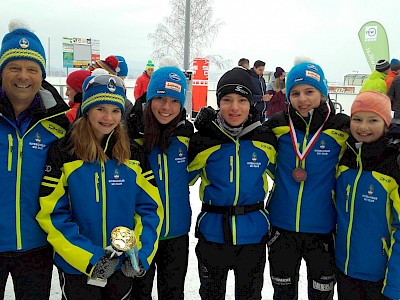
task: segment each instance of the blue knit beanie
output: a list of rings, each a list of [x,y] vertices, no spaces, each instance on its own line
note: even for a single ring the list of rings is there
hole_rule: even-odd
[[[122,113],[124,113],[125,107],[125,88],[123,80],[117,76],[113,75],[105,75],[91,76],[87,77],[83,83],[82,88],[83,92],[81,109],[83,116],[91,108],[97,105],[104,104],[112,104],[118,106],[121,110]]]
[[[400,60],[399,60],[395,58],[393,58],[390,62],[390,67],[392,71],[398,71],[400,68]]]
[[[30,60],[38,63],[42,71],[42,75],[43,79],[46,78],[46,63],[45,52],[43,47],[39,39],[33,32],[26,28],[25,29],[26,25],[16,20],[12,20],[9,24],[9,32],[3,37],[0,54],[0,74],[8,62],[15,60]]]
[[[117,70],[117,76],[122,77],[126,77],[128,74],[128,67],[126,62],[124,58],[125,57],[119,56],[115,56],[118,60],[119,62]]]
[[[315,63],[305,62],[306,63],[301,63],[294,66],[290,71],[287,76],[286,81],[286,98],[290,103],[290,92],[293,86],[301,84],[307,84],[312,86],[319,90],[324,97],[327,97],[328,93],[328,89],[324,73],[321,67]]]
[[[149,101],[155,97],[161,97],[168,96],[176,99],[180,101],[181,105],[181,109],[183,109],[186,101],[187,83],[186,78],[183,72],[179,69],[175,67],[167,66],[169,67],[163,67],[156,70],[151,77],[147,90],[146,100]]]

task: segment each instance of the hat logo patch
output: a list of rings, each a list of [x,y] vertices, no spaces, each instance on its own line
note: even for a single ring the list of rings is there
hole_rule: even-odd
[[[23,49],[25,49],[29,47],[29,41],[25,38],[21,38],[19,42],[20,47]]]
[[[316,66],[312,64],[308,64],[307,67],[309,69],[311,69],[315,71],[316,72],[318,72],[318,68]]]
[[[236,91],[242,94],[248,95],[249,94],[245,89],[244,91],[244,87],[242,85],[238,85],[235,87],[235,91]]]
[[[108,83],[107,87],[110,92],[114,93],[116,89],[116,82],[114,78],[110,78]]]
[[[165,82],[165,89],[167,89],[175,91],[179,93],[181,92],[182,88],[183,87],[179,84],[172,82],[167,82],[169,81]],[[177,76],[179,77],[178,74]]]
[[[312,71],[308,70],[306,70],[306,77],[310,77],[319,82],[320,80],[320,75]]]
[[[177,81],[180,81],[181,79],[181,78],[178,74],[174,73],[170,73],[169,75],[170,79]]]

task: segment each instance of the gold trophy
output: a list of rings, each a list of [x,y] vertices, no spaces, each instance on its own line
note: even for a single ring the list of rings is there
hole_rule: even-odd
[[[112,230],[111,235],[111,244],[115,252],[119,251],[123,251],[129,258],[131,262],[132,266],[135,271],[140,272],[139,262],[138,255],[138,249],[136,243],[136,237],[134,233],[131,229],[122,226],[118,226]]]
[[[111,259],[116,255],[119,256],[125,253],[130,259],[132,266],[135,270],[140,270],[139,265],[138,254],[138,250],[136,244],[136,238],[134,233],[131,229],[122,226],[118,226],[112,230],[111,235],[111,246],[106,247],[106,249],[110,254],[108,258]],[[107,279],[88,277],[88,284],[103,287],[107,284]]]

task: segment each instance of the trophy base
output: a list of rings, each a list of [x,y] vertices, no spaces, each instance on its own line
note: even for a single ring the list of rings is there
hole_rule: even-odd
[[[89,277],[88,276],[87,284],[88,284],[100,287],[105,287],[107,283],[107,279],[103,279],[95,278],[97,279]]]

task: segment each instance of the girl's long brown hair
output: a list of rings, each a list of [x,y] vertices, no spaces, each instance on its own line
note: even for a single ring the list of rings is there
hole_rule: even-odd
[[[80,118],[74,122],[71,129],[70,142],[70,153],[71,155],[75,154],[81,159],[86,162],[102,161],[104,162],[110,159],[106,154],[104,150],[97,140],[94,133],[87,116]],[[117,159],[119,165],[130,159],[131,155],[130,146],[130,142],[128,134],[122,122],[120,122],[114,130],[113,134],[115,139],[115,143],[112,149],[112,155],[111,159]]]
[[[279,77],[275,79],[275,91],[278,92],[285,88],[285,80],[281,80],[281,78]]]
[[[151,110],[151,101],[146,104],[143,114],[144,122],[144,138],[143,147],[146,153],[150,153],[156,145],[160,147],[163,153],[166,154],[169,143],[169,139],[173,134],[176,127],[180,120],[182,115],[182,111],[166,126],[164,130],[160,130],[160,124],[155,117]]]

